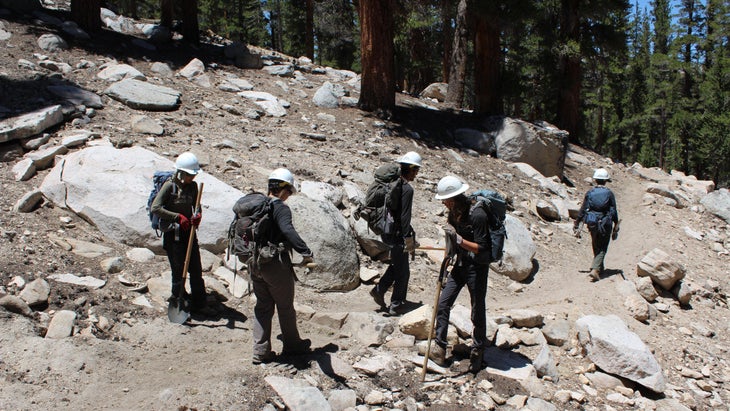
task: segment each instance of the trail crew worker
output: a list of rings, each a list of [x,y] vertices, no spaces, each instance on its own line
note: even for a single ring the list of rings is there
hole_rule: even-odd
[[[580,236],[580,223],[585,222],[589,229],[592,240],[592,246],[594,257],[589,275],[592,281],[598,281],[604,269],[604,261],[611,238],[616,239],[619,231],[617,210],[615,197],[611,190],[605,186],[610,179],[608,171],[601,168],[595,170],[593,177],[596,186],[587,192],[578,216],[574,224],[574,232],[576,236]]]
[[[175,226],[172,230],[163,233],[163,247],[167,254],[171,269],[172,282],[170,302],[175,302],[185,285],[182,280],[188,242],[192,226],[198,227],[201,221],[201,211],[194,209],[198,193],[198,185],[192,182],[200,171],[199,163],[195,155],[187,151],[179,155],[175,163],[175,172],[172,178],[166,181],[162,186],[151,206],[151,211],[159,216],[162,221],[166,221]],[[202,269],[197,235],[193,241],[188,270],[191,290],[190,305],[191,312],[207,315],[215,314],[215,310],[207,306],[206,299],[205,285],[202,275]],[[184,298],[189,298],[185,293]]]
[[[378,305],[385,309],[384,293],[392,286],[391,303],[388,309],[388,314],[394,316],[402,314],[406,298],[410,275],[409,260],[409,254],[414,252],[416,247],[415,233],[411,225],[412,208],[414,191],[409,182],[414,180],[420,169],[422,158],[417,152],[408,152],[397,160],[401,167],[400,177],[386,199],[387,210],[385,229],[381,236],[382,240],[390,249],[390,263],[384,274],[377,285],[369,292]]]
[[[488,271],[491,258],[491,239],[489,229],[489,217],[483,207],[472,206],[471,200],[463,193],[470,187],[455,176],[447,176],[438,181],[436,199],[441,201],[448,210],[448,223],[452,226],[445,229],[447,235],[451,236],[451,243],[457,247],[455,265],[448,277],[439,297],[436,321],[435,343],[432,347],[429,357],[442,366],[446,365],[447,336],[450,312],[462,288],[466,285],[469,291],[471,301],[472,345],[470,352],[470,370],[477,373],[481,368],[484,351],[487,346],[486,300]]]
[[[294,250],[303,256],[303,264],[312,263],[313,253],[292,225],[292,214],[290,208],[284,203],[296,190],[292,173],[288,169],[278,168],[271,173],[268,180],[268,193],[272,209],[271,213],[272,221],[268,242],[279,250],[270,254],[270,261],[261,263],[258,272],[250,273],[256,300],[254,311],[253,342],[253,353],[252,362],[256,364],[270,362],[275,358],[271,348],[272,319],[275,309],[277,312],[283,340],[282,356],[301,355],[310,351],[311,339],[301,339],[297,327],[296,313],[294,308],[295,276],[291,260],[291,250]]]

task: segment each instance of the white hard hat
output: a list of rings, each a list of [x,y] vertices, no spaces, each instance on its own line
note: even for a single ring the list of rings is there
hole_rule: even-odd
[[[291,186],[292,191],[295,192],[297,191],[296,188],[293,175],[290,171],[285,168],[278,168],[271,173],[268,178],[269,182],[276,181],[281,182],[286,184],[283,185],[287,185]]]
[[[593,179],[596,180],[609,180],[610,178],[609,174],[607,170],[603,168],[598,168],[600,169],[596,169],[593,175]]]
[[[412,152],[408,152],[402,156],[396,161],[399,162],[397,163],[414,165],[420,168],[422,159],[420,155],[418,153],[411,151]]]
[[[185,152],[180,154],[176,160],[175,165],[176,170],[184,172],[191,175],[196,175],[200,170],[199,163],[197,157],[193,153],[189,152]]]
[[[454,197],[465,192],[469,187],[469,185],[463,182],[459,178],[452,176],[447,176],[438,181],[437,188],[437,194],[434,198],[438,200],[442,200]]]

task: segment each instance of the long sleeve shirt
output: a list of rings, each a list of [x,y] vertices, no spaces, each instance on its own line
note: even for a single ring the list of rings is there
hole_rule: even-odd
[[[458,250],[459,259],[465,263],[484,264],[488,264],[491,259],[491,238],[489,228],[489,219],[485,210],[481,207],[472,207],[468,217],[465,222],[460,223],[456,223],[454,227],[457,233],[462,236],[465,240],[473,242],[478,245],[478,251],[476,254],[459,247]]]
[[[195,203],[198,192],[198,185],[194,183],[184,185],[174,178],[171,178],[163,184],[151,206],[151,211],[159,216],[162,220],[171,221],[176,221],[178,214],[181,214],[189,218],[193,215]],[[174,189],[173,185],[178,185]]]
[[[407,181],[403,180],[400,182],[401,192],[399,200],[398,219],[395,223],[399,225],[399,235],[403,237],[409,236],[413,231],[411,224],[413,199],[414,191],[411,185]]]
[[[304,241],[297,232],[293,226],[291,208],[278,198],[272,198],[272,215],[274,222],[272,229],[271,242],[276,244],[283,243],[288,247],[292,248],[304,257],[312,256],[312,252]]]
[[[576,226],[579,222],[583,221],[588,211],[593,211],[604,212],[610,215],[613,223],[618,222],[618,218],[617,207],[615,197],[611,190],[604,186],[597,186],[588,191],[585,195],[578,217],[576,221]],[[591,197],[594,193],[595,190],[606,190],[608,197],[608,210],[596,210],[594,205],[591,204]]]

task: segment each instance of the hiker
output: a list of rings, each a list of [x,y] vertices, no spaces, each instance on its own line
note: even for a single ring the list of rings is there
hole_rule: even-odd
[[[390,250],[390,258],[389,265],[379,282],[370,292],[374,300],[382,309],[386,308],[384,296],[387,290],[392,286],[391,302],[388,308],[388,315],[395,316],[402,314],[406,297],[410,273],[408,254],[414,253],[416,248],[415,233],[411,225],[412,208],[414,191],[409,182],[413,181],[418,173],[421,166],[421,156],[415,152],[408,152],[397,160],[400,165],[400,177],[388,196],[388,213],[381,238]]]
[[[456,258],[454,267],[448,277],[439,297],[436,321],[435,341],[428,356],[441,366],[446,366],[447,335],[451,310],[462,288],[467,285],[471,301],[471,320],[473,325],[472,342],[470,353],[470,370],[475,373],[481,369],[483,353],[487,345],[486,328],[486,300],[488,271],[492,253],[492,245],[489,228],[489,218],[485,209],[472,204],[471,200],[464,194],[470,186],[454,176],[446,176],[438,182],[436,199],[441,201],[448,210],[448,223],[450,227],[445,228],[446,235],[450,237],[451,242],[456,248]]]
[[[313,253],[292,225],[292,214],[290,208],[284,203],[296,190],[292,173],[288,169],[280,168],[273,171],[268,178],[268,196],[271,202],[271,216],[273,220],[268,238],[268,247],[267,257],[272,258],[267,262],[259,262],[259,269],[251,274],[256,303],[254,308],[253,345],[252,363],[257,364],[271,362],[275,355],[271,349],[272,317],[277,310],[282,336],[283,347],[281,355],[288,356],[305,354],[310,351],[311,339],[301,339],[297,327],[297,320],[294,306],[295,276],[291,259],[291,249],[303,256],[302,264],[313,263]]]
[[[592,246],[594,257],[589,275],[592,281],[598,281],[604,268],[604,261],[611,238],[616,239],[619,231],[616,201],[613,192],[604,185],[611,179],[606,169],[600,168],[595,170],[593,176],[596,186],[587,192],[578,216],[575,221],[573,229],[576,236],[580,236],[581,223],[585,222],[589,229],[592,240]]]
[[[185,286],[182,280],[189,238],[192,226],[198,227],[201,221],[201,210],[194,210],[198,192],[198,185],[193,181],[200,171],[199,162],[195,155],[186,151],[178,156],[175,163],[175,171],[172,177],[165,182],[160,189],[151,206],[151,212],[157,214],[162,222],[167,222],[172,229],[163,233],[163,247],[167,254],[171,268],[172,278],[171,296],[169,300],[170,304],[177,304],[179,297]],[[216,311],[207,305],[206,289],[202,274],[201,260],[197,236],[193,241],[188,270],[190,283],[191,295],[183,294],[183,298],[190,301],[190,312],[204,315],[214,315]]]

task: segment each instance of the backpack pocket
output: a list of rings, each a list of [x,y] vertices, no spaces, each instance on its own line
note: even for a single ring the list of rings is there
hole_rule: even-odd
[[[601,213],[594,211],[588,211],[584,219],[585,223],[589,229],[589,230],[593,231],[597,229],[602,216],[602,213]]]

